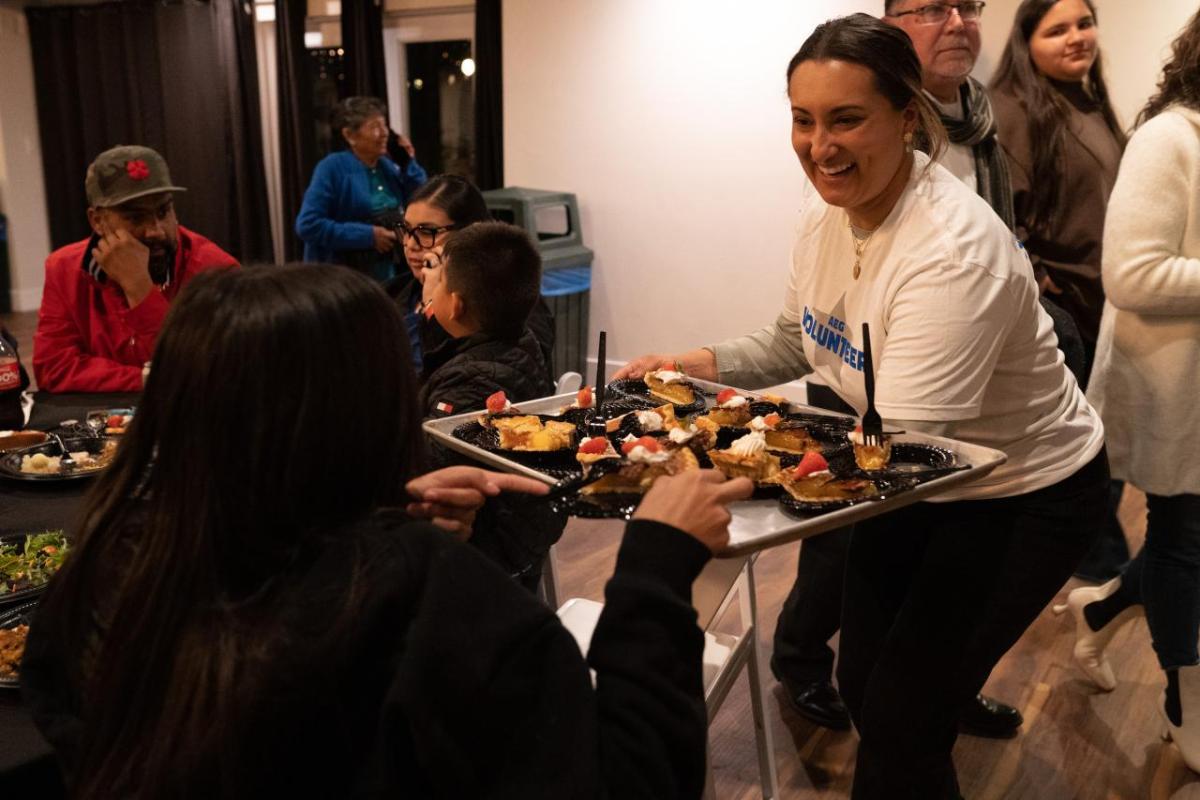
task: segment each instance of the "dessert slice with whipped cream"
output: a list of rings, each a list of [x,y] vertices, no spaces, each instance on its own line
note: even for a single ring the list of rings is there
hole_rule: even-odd
[[[778,414],[772,413],[767,415],[755,417],[746,425],[749,429],[763,432],[768,448],[777,451],[802,455],[809,452],[820,452],[821,445],[813,438],[804,424],[797,421],[784,419]]]
[[[644,434],[667,431],[679,426],[679,422],[676,416],[673,404],[668,403],[653,409],[631,411],[607,421],[606,428],[610,433],[619,430],[623,421],[629,418],[635,420],[639,430]]]
[[[764,435],[761,431],[752,431],[734,441],[726,450],[709,450],[708,455],[714,466],[728,477],[746,477],[758,484],[775,482],[781,467],[780,459],[769,452]]]
[[[885,435],[880,446],[865,445],[861,424],[852,431],[847,433],[847,438],[853,446],[855,460],[860,469],[867,471],[877,471],[886,468],[890,460],[891,450],[891,438]]]
[[[576,453],[576,460],[586,468],[591,465],[605,459],[616,459],[621,457],[607,437],[602,436],[585,437],[580,443]]]
[[[699,468],[699,463],[690,448],[666,448],[654,437],[645,436],[638,438],[628,437],[622,444],[623,462],[619,469],[612,471],[580,490],[580,494],[586,495],[620,493],[627,494],[642,494],[660,477]]]
[[[728,388],[721,391],[716,398],[716,403],[708,412],[706,416],[712,421],[721,426],[740,427],[746,426],[750,422],[752,417],[749,406],[750,398],[740,394],[734,389]]]
[[[878,489],[872,481],[863,479],[837,478],[829,469],[828,463],[820,453],[809,452],[795,468],[782,470],[777,477],[777,481],[794,499],[808,503],[827,503],[868,498],[878,494]]]
[[[501,390],[494,393],[485,399],[485,413],[478,418],[479,424],[486,428],[493,427],[493,419],[499,416],[508,416],[513,417],[518,416],[522,413],[507,399],[505,392]]]
[[[642,380],[648,387],[650,395],[674,404],[683,405],[690,405],[696,401],[695,391],[686,374],[678,370],[661,369],[645,373]]]

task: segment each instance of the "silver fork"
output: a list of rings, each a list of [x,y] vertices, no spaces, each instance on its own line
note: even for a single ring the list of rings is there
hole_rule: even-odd
[[[864,366],[864,377],[867,401],[867,408],[862,418],[862,428],[864,445],[880,448],[883,444],[883,434],[882,419],[875,407],[874,399],[875,389],[873,361],[871,350],[871,343],[868,322],[862,324],[863,340]]]
[[[61,455],[59,464],[60,470],[71,470],[75,468],[77,464],[66,447],[63,441],[59,435],[51,432],[50,436],[55,442],[60,449]]]

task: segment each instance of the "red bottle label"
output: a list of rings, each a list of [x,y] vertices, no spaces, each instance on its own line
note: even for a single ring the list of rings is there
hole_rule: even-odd
[[[0,391],[4,391],[12,389],[18,388],[20,384],[20,373],[18,364],[15,360],[7,363],[0,363]]]

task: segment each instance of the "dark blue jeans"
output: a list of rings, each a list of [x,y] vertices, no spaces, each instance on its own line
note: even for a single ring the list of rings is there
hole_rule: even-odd
[[[1200,637],[1200,495],[1189,494],[1166,496],[1147,494],[1147,529],[1144,547],[1123,571],[1121,592],[1133,603],[1143,602],[1154,649],[1161,667],[1165,670],[1200,663],[1197,642]]]

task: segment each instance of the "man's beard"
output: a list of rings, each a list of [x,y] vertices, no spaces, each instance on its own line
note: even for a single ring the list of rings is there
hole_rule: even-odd
[[[174,265],[177,246],[174,242],[166,241],[161,244],[161,253],[156,253],[152,247],[148,265],[149,273],[152,280],[157,286],[167,283]]]

